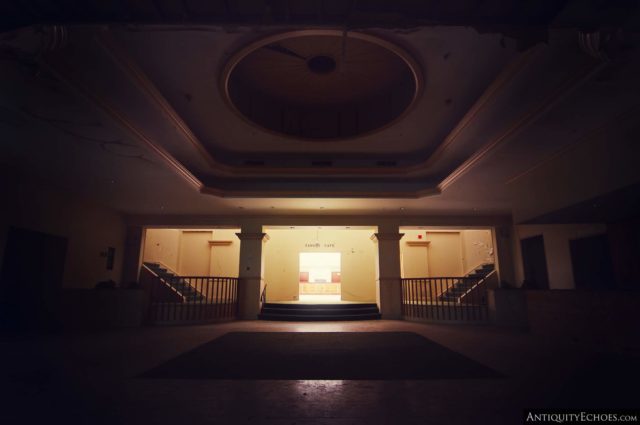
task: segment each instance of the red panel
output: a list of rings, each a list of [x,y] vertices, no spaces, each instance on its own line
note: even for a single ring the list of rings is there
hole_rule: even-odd
[[[339,272],[332,272],[331,281],[331,283],[340,283],[341,281],[341,273]]]
[[[309,281],[309,273],[307,272],[300,272],[299,275],[299,282],[304,283],[308,283]]]

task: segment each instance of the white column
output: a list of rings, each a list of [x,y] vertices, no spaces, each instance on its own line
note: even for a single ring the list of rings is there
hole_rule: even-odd
[[[399,232],[399,227],[395,225],[393,226],[378,226],[379,233],[374,234],[377,241],[378,249],[378,279],[377,283],[379,292],[379,304],[381,313],[383,319],[401,319],[401,272],[400,249],[399,241],[405,235]]]
[[[256,320],[260,310],[260,295],[264,286],[263,273],[264,268],[263,261],[263,245],[266,234],[262,232],[262,226],[243,226],[240,233],[235,234],[241,241],[240,250],[238,292],[239,308],[239,318],[246,320]]]

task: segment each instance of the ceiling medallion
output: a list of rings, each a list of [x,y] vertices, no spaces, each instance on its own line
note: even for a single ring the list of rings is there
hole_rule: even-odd
[[[264,38],[245,47],[231,57],[222,74],[222,89],[230,107],[250,124],[279,135],[293,138],[319,141],[353,138],[379,131],[395,123],[410,110],[422,89],[421,72],[416,62],[402,48],[378,37],[362,33],[337,30],[304,30],[283,33]]]

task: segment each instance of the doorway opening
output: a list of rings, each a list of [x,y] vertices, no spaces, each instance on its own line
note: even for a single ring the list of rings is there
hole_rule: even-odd
[[[544,244],[544,240],[542,235],[538,235],[520,240],[523,265],[524,279],[523,286],[527,289],[549,289],[549,283],[546,256]]]
[[[315,301],[330,302],[341,301],[341,253],[337,252],[299,252],[299,301]]]
[[[607,235],[603,234],[583,238],[570,240],[570,248],[572,267],[574,277],[575,287],[579,289],[613,289],[615,286],[613,266],[609,245],[609,241]]]
[[[267,303],[322,304],[378,303],[377,262],[377,245],[372,236],[378,230],[371,226],[307,226],[263,226],[263,231],[268,237],[263,245],[264,283],[267,288],[265,292]]]

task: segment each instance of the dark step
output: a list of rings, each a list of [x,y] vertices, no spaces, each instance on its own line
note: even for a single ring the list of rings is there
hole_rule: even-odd
[[[312,314],[297,315],[295,314],[270,314],[262,313],[257,316],[261,320],[284,321],[346,321],[369,320],[379,320],[381,316],[379,313],[365,314],[332,315]]]
[[[315,310],[295,309],[264,308],[262,311],[263,314],[297,315],[340,315],[363,314],[378,314],[379,312],[377,308],[353,309],[336,310],[320,309]]]
[[[295,321],[334,321],[357,320],[375,320],[380,319],[380,314],[376,303],[326,304],[306,304],[284,303],[265,303],[261,312],[257,317],[262,320]]]
[[[377,304],[373,303],[356,303],[334,304],[315,304],[293,303],[266,303],[262,305],[265,308],[294,309],[315,310],[319,309],[332,310],[350,309],[357,308],[377,308]]]

